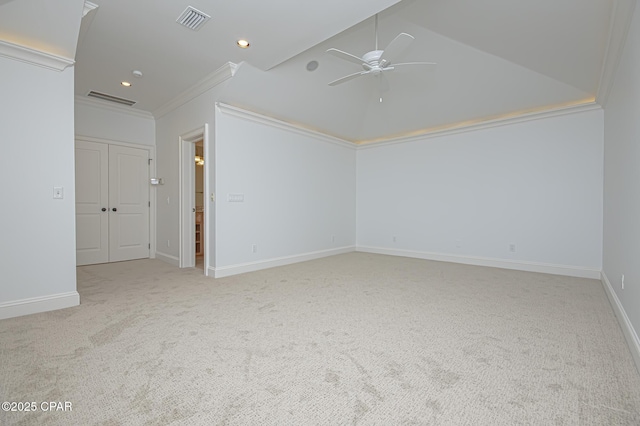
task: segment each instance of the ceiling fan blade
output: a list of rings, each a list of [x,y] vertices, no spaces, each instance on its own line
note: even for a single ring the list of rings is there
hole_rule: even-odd
[[[361,76],[370,73],[370,71],[363,71],[349,75],[328,83],[329,86],[334,86],[343,83]]]
[[[343,51],[334,48],[330,48],[325,52],[334,56],[347,61],[355,63],[359,65],[366,63],[364,59]]]
[[[414,65],[425,66],[433,66],[433,67],[437,66],[437,63],[429,62],[409,62],[407,63],[403,63],[393,64],[392,67],[394,68],[400,66]]]
[[[393,64],[398,58],[409,46],[415,38],[407,33],[400,33],[387,47],[382,54],[380,58],[381,66],[385,67],[384,66],[389,63]]]
[[[382,70],[387,71],[392,71],[398,69],[398,71],[403,72],[413,68],[414,67],[419,67],[426,71],[428,70],[435,69],[437,65],[436,63],[426,62],[409,62],[411,63],[406,63],[392,64]]]

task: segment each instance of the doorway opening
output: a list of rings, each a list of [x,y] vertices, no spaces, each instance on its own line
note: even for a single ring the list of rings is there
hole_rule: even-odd
[[[204,275],[208,275],[212,254],[209,234],[211,233],[208,225],[212,214],[208,209],[209,201],[209,175],[211,168],[209,158],[208,124],[183,135],[179,138],[180,168],[180,237],[179,264],[181,268],[196,267],[203,270]]]
[[[204,154],[203,139],[195,143],[195,156],[194,161],[196,166],[195,169],[195,232],[194,236],[195,240],[194,248],[195,254],[195,267],[204,271],[204,260],[205,256],[204,237],[206,233],[205,227],[204,202]]]

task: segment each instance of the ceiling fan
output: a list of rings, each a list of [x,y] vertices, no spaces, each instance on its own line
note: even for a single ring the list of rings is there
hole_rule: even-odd
[[[361,57],[333,48],[327,50],[328,53],[341,59],[361,65],[364,70],[338,79],[327,84],[332,87],[365,75],[372,75],[380,77],[381,88],[385,83],[382,78],[384,73],[390,72],[398,68],[422,66],[434,67],[438,64],[431,62],[417,62],[397,63],[395,62],[410,45],[415,39],[412,35],[405,33],[401,33],[383,50],[378,50],[378,16],[376,13],[375,18],[375,49],[366,53]]]

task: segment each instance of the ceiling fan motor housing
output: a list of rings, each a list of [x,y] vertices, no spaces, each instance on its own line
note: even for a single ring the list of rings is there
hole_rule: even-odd
[[[374,68],[379,67],[380,63],[380,59],[384,51],[382,50],[374,50],[364,54],[362,58],[366,61],[367,66],[363,64],[363,69],[368,70]]]

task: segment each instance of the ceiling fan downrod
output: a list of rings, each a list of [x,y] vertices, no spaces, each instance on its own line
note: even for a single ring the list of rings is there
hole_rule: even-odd
[[[378,48],[378,14],[376,14],[375,17],[375,49],[377,52]]]

